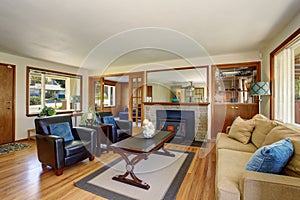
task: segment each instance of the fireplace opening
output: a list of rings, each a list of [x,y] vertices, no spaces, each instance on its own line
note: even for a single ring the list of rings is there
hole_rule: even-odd
[[[156,122],[157,129],[161,130],[174,131],[176,135],[175,136],[175,137],[183,139],[194,140],[195,134],[195,124],[194,111],[172,110],[157,110],[156,113]]]

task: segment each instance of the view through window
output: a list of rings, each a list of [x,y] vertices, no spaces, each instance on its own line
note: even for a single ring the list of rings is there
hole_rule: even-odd
[[[273,118],[280,121],[288,123],[296,124],[300,124],[300,111],[299,113],[300,105],[300,42],[299,31],[296,31],[293,38],[290,38],[282,44],[286,44],[277,48],[280,50],[274,50],[271,54],[271,59],[274,61],[273,70],[271,61],[271,74],[273,74],[272,81],[273,79],[273,102],[271,102],[273,105]]]
[[[104,85],[104,107],[110,107],[115,106],[115,86],[108,85]]]
[[[27,115],[35,115],[39,113],[41,108],[45,106],[54,108],[58,113],[77,111],[81,111],[81,84],[82,76],[78,75],[46,70],[31,67],[27,67]]]

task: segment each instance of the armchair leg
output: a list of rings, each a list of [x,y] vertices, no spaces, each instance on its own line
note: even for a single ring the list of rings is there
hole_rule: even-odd
[[[95,156],[91,155],[90,157],[89,155],[89,160],[92,161],[94,160]]]
[[[55,169],[55,173],[58,177],[59,176],[63,174],[63,169]]]
[[[43,170],[46,170],[47,169],[47,165],[43,164],[41,164]]]

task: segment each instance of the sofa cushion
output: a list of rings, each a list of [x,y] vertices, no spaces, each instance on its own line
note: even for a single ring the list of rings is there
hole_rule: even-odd
[[[253,119],[249,120],[243,120],[239,115],[234,121],[229,131],[229,137],[237,140],[243,143],[243,144],[247,144],[250,140],[251,136],[254,126],[254,121]]]
[[[292,126],[278,125],[270,131],[270,132],[266,137],[264,142],[263,145],[267,145],[285,138],[290,138],[292,143],[293,143],[294,149],[294,153],[292,157],[286,166],[283,171],[284,174],[297,177],[300,177],[300,131],[297,129],[290,127]]]
[[[252,152],[252,153],[256,151],[258,149],[252,143],[244,144],[240,142],[229,137],[227,134],[223,133],[219,133],[217,136],[216,143],[216,148],[219,149],[228,149],[241,151],[248,152]]]
[[[293,153],[293,145],[290,139],[286,138],[284,139],[276,142],[270,145],[264,146],[260,148],[254,153],[249,161],[246,166],[246,170],[261,172],[272,173],[277,174],[281,173],[281,172],[291,157]]]
[[[65,156],[67,157],[83,152],[87,151],[86,150],[86,146],[90,145],[90,142],[87,142],[83,143],[82,141],[78,140],[74,140],[72,141],[66,142],[65,145]]]
[[[269,118],[261,114],[257,114],[253,116],[252,119],[255,119],[253,120],[258,119],[269,119]]]
[[[240,192],[240,180],[244,171],[246,165],[248,161],[253,153],[244,152],[226,149],[217,149],[217,161],[216,176],[217,174],[216,181],[217,199],[235,199],[240,200],[243,195]]]
[[[256,118],[254,119],[255,127],[254,125],[254,130],[251,137],[251,142],[258,148],[260,148],[262,145],[264,141],[266,136],[277,124],[273,121],[266,118],[264,119]]]
[[[74,140],[74,138],[71,131],[70,124],[67,122],[63,122],[59,123],[49,124],[50,133],[53,135],[57,135],[58,136],[63,137],[65,142],[72,141]]]
[[[115,125],[115,120],[113,116],[104,116],[103,119],[103,123],[106,124],[110,124]]]

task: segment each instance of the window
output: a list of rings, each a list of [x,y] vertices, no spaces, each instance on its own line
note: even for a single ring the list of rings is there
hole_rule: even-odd
[[[273,80],[272,88],[271,109],[271,117],[273,118],[287,123],[300,124],[300,111],[299,113],[300,105],[300,36],[300,29],[299,29],[293,34],[277,48],[271,53],[271,80]]]
[[[31,67],[27,67],[27,92],[26,105],[27,103],[26,114],[28,116],[33,116],[38,114],[41,108],[45,106],[52,107],[56,110],[57,113],[63,113],[77,111],[81,111],[81,94],[82,80],[82,76],[78,75],[46,70]]]
[[[104,85],[104,107],[110,107],[115,106],[115,86],[108,85]]]

